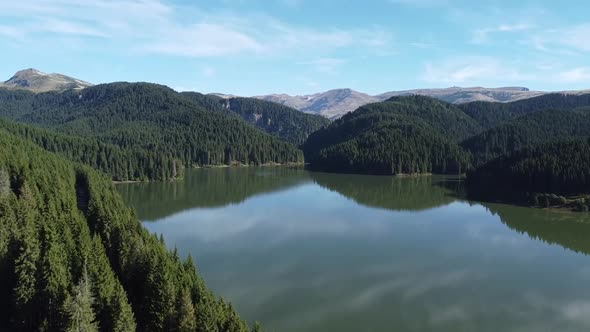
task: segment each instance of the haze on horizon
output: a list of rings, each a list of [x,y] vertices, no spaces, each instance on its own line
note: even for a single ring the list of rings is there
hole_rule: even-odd
[[[485,3],[455,0],[383,0],[342,2],[334,0],[226,0],[222,1],[142,0],[105,1],[87,0],[31,0],[18,2],[6,1],[0,3],[0,44],[3,60],[0,65],[0,77],[7,79],[17,70],[32,67],[47,72],[61,73],[97,84],[115,81],[144,81],[164,84],[178,90],[228,93],[247,96],[276,93],[307,94],[338,88],[350,88],[373,95],[394,90],[456,86],[525,86],[533,90],[554,91],[586,89],[590,88],[590,66],[587,61],[590,50],[590,20],[587,16],[590,4],[572,0],[567,7],[551,1],[489,1]]]

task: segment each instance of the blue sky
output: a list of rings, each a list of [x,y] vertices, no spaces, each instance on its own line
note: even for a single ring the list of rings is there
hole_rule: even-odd
[[[340,0],[61,0],[0,1],[0,78],[8,79],[16,70],[31,67],[47,72],[59,72],[95,83],[118,81],[143,81],[161,83],[176,89],[249,95],[276,93],[302,94],[347,87],[373,94],[402,89],[456,86],[524,86],[538,90],[590,89],[590,1],[551,1],[381,0],[348,1]]]

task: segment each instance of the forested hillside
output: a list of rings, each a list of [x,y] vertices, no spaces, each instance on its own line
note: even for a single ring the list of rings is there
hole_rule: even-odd
[[[474,164],[479,165],[503,155],[518,151],[526,147],[530,147],[548,140],[562,138],[585,137],[590,136],[590,108],[571,110],[555,110],[551,109],[527,114],[514,120],[488,130],[462,142],[461,146],[472,154]]]
[[[198,275],[191,259],[182,260],[176,252],[170,254],[162,241],[147,232],[112,187],[111,180],[87,167],[72,163],[9,134],[4,130],[0,130],[0,311],[0,330],[17,331],[247,331],[248,327],[238,316],[230,304],[215,298]]]
[[[292,108],[274,102],[266,101],[254,98],[245,98],[239,97],[226,99],[213,95],[206,95],[195,92],[183,92],[182,95],[206,109],[217,112],[231,115],[238,116],[250,124],[265,132],[297,146],[303,144],[309,135],[324,126],[328,125],[331,121],[323,116],[305,113]]]
[[[572,95],[558,93],[554,93],[508,103],[475,102],[459,105],[457,106],[470,116],[486,129],[492,128],[502,123],[533,112],[550,109],[573,109],[583,107],[590,106],[590,94]]]
[[[448,173],[462,173],[469,165],[469,157],[457,144],[453,139],[459,139],[477,133],[479,127],[473,120],[451,105],[426,97],[413,96],[409,97],[394,97],[391,101],[364,106],[311,135],[304,146],[305,155],[312,168],[327,171],[379,174]]]
[[[354,112],[344,116],[341,120],[348,121],[365,114],[381,113],[405,115],[419,118],[434,129],[440,134],[448,138],[458,141],[474,135],[482,130],[478,123],[455,106],[430,97],[415,95],[413,96],[407,96],[393,97],[384,102],[369,104],[361,107]]]
[[[303,144],[309,135],[314,132],[330,123],[328,119],[319,115],[308,114],[276,103],[252,98],[231,98],[226,101],[229,110],[237,114],[249,123],[268,133],[278,137],[297,146]]]
[[[144,83],[113,83],[95,86],[79,91],[69,91],[61,93],[45,93],[36,95],[19,92],[16,96],[4,90],[0,107],[0,115],[39,126],[47,127],[60,133],[97,139],[105,143],[112,144],[124,149],[143,149],[168,158],[181,160],[187,166],[200,165],[290,163],[298,163],[303,161],[302,153],[293,146],[258,130],[236,117],[216,112],[207,111],[190,99],[164,86]]]
[[[304,147],[306,158],[312,169],[335,172],[346,172],[372,174],[460,173],[469,165],[468,155],[455,143],[436,133],[433,128],[416,118],[397,114],[385,114],[373,113],[350,119],[342,119],[325,129],[312,134]]]
[[[234,113],[230,112],[226,106],[226,99],[222,98],[218,96],[214,95],[203,94],[198,92],[182,92],[181,95],[193,102],[204,109],[217,112],[224,113],[230,115]]]
[[[524,149],[491,161],[469,173],[467,178],[470,195],[487,199],[502,198],[509,200],[524,200],[532,197],[536,205],[548,205],[539,203],[539,197],[532,194],[544,194],[549,193],[567,196],[589,193],[590,185],[590,141],[587,139],[569,140],[550,142],[533,147]]]
[[[139,148],[121,148],[115,145],[104,143],[94,138],[86,138],[78,136],[61,134],[50,130],[29,125],[17,123],[9,120],[0,119],[0,129],[3,129],[24,140],[31,142],[44,149],[58,154],[69,160],[82,163],[112,176],[113,181],[162,180],[174,179],[183,176],[183,166],[180,160]]]

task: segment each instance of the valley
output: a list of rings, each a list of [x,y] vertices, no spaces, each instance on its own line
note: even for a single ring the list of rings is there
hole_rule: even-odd
[[[569,286],[583,281],[575,275],[589,250],[583,244],[590,205],[590,94],[542,93],[516,88],[497,89],[495,102],[446,97],[426,89],[369,99],[356,94],[353,112],[322,113],[275,98],[249,98],[177,91],[160,84],[119,82],[84,86],[54,85],[57,76],[26,69],[17,74],[20,86],[0,86],[0,274],[7,279],[2,284],[4,318],[0,319],[0,328],[63,330],[75,313],[62,308],[86,308],[91,328],[113,331],[196,329],[234,331],[260,331],[261,326],[283,331],[353,331],[391,327],[409,331],[432,329],[455,332],[482,321],[489,330],[529,327],[531,316],[550,327],[562,324],[554,308],[537,309],[521,294],[542,291],[554,302],[564,304],[579,291],[562,285],[563,278],[551,273],[555,268],[567,274]],[[525,312],[527,319],[507,313],[495,293],[504,293]],[[436,318],[448,314],[419,304],[426,302],[450,307],[463,314],[447,321]],[[490,293],[479,294],[481,307],[473,306],[472,288],[482,289],[484,282]],[[496,245],[505,240],[520,248],[518,254]],[[529,273],[546,274],[544,281],[530,282]],[[404,311],[392,316],[388,308],[403,306]],[[576,330],[584,324],[574,319],[567,325]],[[549,264],[530,257],[552,256]],[[478,263],[484,255],[491,263],[485,266]],[[510,271],[509,275],[498,275],[497,270]],[[326,105],[336,100],[326,96]]]

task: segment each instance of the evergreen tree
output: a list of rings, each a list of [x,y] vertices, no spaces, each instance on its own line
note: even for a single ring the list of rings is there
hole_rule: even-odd
[[[69,317],[69,322],[66,331],[69,332],[98,332],[98,325],[95,320],[95,315],[93,311],[93,305],[94,301],[91,290],[91,282],[85,267],[83,275],[77,286],[73,290],[72,295],[67,298],[64,304],[65,310]]]
[[[178,329],[178,332],[191,332],[196,331],[197,324],[196,319],[196,314],[195,309],[190,293],[187,289],[183,289],[177,297],[177,301],[175,310],[177,318],[176,317],[177,321],[176,325]]]

